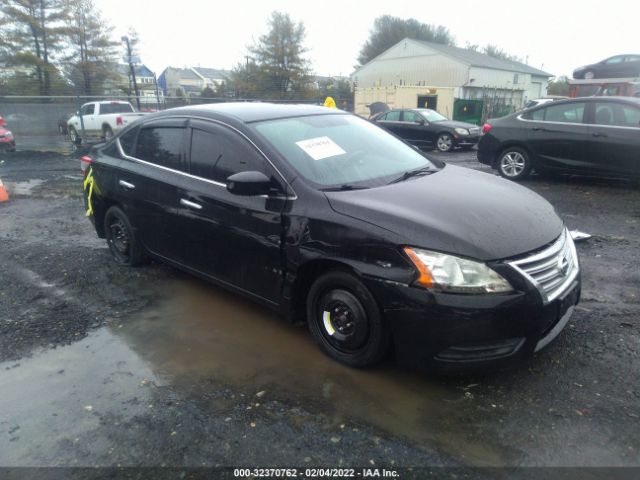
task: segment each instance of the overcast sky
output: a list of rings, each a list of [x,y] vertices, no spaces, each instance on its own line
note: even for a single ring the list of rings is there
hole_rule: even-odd
[[[559,0],[496,0],[416,1],[394,0],[342,1],[276,0],[253,1],[245,0],[186,0],[151,2],[147,0],[94,0],[104,15],[116,29],[118,37],[133,25],[142,39],[141,60],[159,75],[165,67],[197,66],[228,69],[243,61],[247,46],[266,31],[266,20],[272,10],[290,13],[294,20],[303,22],[307,30],[306,43],[313,70],[319,75],[351,75],[361,46],[365,41],[376,17],[387,14],[448,27],[459,46],[470,44],[494,44],[512,54],[528,59],[528,64],[556,75],[571,74],[574,68],[620,53],[640,53],[638,21],[640,14],[640,3],[636,0],[575,1]]]

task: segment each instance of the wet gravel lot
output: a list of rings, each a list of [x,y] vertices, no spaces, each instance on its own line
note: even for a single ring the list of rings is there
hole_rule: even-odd
[[[637,184],[622,181],[571,177],[530,179],[525,184],[549,200],[569,226],[595,235],[578,246],[583,272],[583,298],[567,328],[550,347],[511,371],[468,377],[441,378],[399,370],[391,362],[371,370],[352,370],[330,361],[313,345],[304,326],[288,324],[266,310],[157,262],[135,270],[116,266],[84,215],[80,193],[81,176],[78,159],[54,154],[21,152],[0,160],[0,175],[12,199],[0,207],[0,466],[390,466],[640,466],[640,191]],[[475,162],[475,151],[432,155],[462,166],[492,172]]]

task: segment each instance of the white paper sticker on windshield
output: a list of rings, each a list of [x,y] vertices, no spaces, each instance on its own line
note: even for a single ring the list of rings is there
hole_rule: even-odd
[[[345,151],[328,137],[324,136],[325,137],[319,137],[296,142],[296,144],[315,160],[321,160],[326,158],[345,154]]]

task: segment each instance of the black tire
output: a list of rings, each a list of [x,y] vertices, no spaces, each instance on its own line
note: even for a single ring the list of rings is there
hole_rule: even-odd
[[[106,125],[104,126],[103,127],[103,139],[106,141],[112,140],[110,139],[113,138],[113,131],[110,126]]]
[[[126,214],[118,206],[112,206],[106,211],[104,219],[104,229],[106,240],[113,257],[118,264],[129,266],[137,266],[143,264],[146,259],[143,248],[135,236],[134,231]]]
[[[351,274],[341,271],[332,271],[321,276],[314,282],[307,295],[307,322],[313,338],[328,356],[346,365],[359,368],[373,365],[381,360],[389,350],[390,334],[384,322],[378,305],[366,286]]]
[[[69,135],[69,138],[72,144],[77,146],[81,144],[82,141],[74,127],[69,127],[68,131]]]
[[[520,147],[508,147],[501,152],[496,161],[496,168],[501,176],[510,180],[519,181],[528,177],[531,172],[532,168],[530,156],[526,150]]]
[[[454,146],[454,140],[451,134],[445,132],[438,134],[436,142],[436,147],[438,151],[443,152],[448,152],[453,150]]]

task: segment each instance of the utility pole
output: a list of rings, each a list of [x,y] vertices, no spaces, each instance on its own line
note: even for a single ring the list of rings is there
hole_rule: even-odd
[[[130,75],[132,79],[136,100],[137,108],[139,112],[141,107],[140,104],[140,98],[136,79],[135,72],[132,59],[132,52],[130,42],[128,36],[122,36],[121,39],[126,45],[127,51],[127,60],[129,65],[130,71]]]

